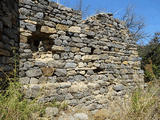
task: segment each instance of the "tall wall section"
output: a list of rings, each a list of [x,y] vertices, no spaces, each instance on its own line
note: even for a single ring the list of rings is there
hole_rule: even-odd
[[[0,4],[0,8],[4,8],[0,12],[1,17],[0,18],[0,58],[1,66],[9,65],[7,61],[11,56],[9,51],[12,50],[8,47],[1,49],[7,45],[12,47],[13,46],[18,47],[17,43],[18,37],[20,37],[19,49],[20,57],[19,71],[20,81],[24,86],[26,97],[30,99],[37,98],[39,102],[47,102],[55,100],[60,101],[65,101],[72,106],[86,107],[90,110],[98,109],[109,106],[110,102],[118,98],[123,98],[127,97],[128,93],[134,89],[138,85],[143,85],[143,72],[140,68],[140,60],[138,56],[136,45],[133,41],[128,31],[123,22],[113,18],[112,14],[99,14],[91,17],[86,20],[81,20],[81,12],[68,8],[46,0],[19,0],[19,8],[20,36],[17,37],[18,30],[16,29],[18,25],[14,20],[14,14],[17,19],[17,12],[13,14],[15,9],[10,11],[8,15],[8,8],[4,7],[8,0],[1,0]],[[13,15],[13,18],[8,18]]]
[[[14,57],[19,47],[19,24],[18,15],[19,17],[18,8],[18,1],[16,0],[0,0],[0,78],[3,78],[7,76],[5,75],[10,75],[7,73],[11,73],[14,68],[15,61]],[[4,80],[0,82],[0,88],[6,87],[5,86],[5,82]]]

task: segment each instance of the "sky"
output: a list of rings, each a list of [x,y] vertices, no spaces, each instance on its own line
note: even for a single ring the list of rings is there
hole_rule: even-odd
[[[160,9],[159,4],[160,6],[160,0],[83,0],[82,5],[84,11],[87,7],[88,8],[87,13],[90,16],[95,14],[97,10],[103,11],[105,12],[109,12],[113,13],[115,18],[118,18],[123,15],[128,5],[132,6],[134,9],[134,11],[137,16],[141,16],[144,20],[145,26],[144,30],[147,34],[152,35],[156,32],[160,32]],[[68,7],[70,7],[76,9],[78,5],[79,1],[80,0],[59,0],[59,3]],[[147,38],[144,42],[146,43],[150,40],[148,39]],[[55,1],[57,0],[52,0]]]

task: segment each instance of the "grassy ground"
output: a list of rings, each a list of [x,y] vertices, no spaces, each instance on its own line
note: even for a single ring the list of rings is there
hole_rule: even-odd
[[[97,120],[160,120],[160,85],[157,81],[156,83],[152,83],[148,84],[148,87],[144,89],[138,89],[133,93],[129,103],[125,102],[128,104],[120,105],[116,103],[113,103],[112,108],[108,110],[104,109],[99,111],[94,115],[94,119]]]
[[[149,83],[147,88],[143,89],[138,89],[133,93],[131,98],[129,102],[127,101],[125,105],[121,105],[114,103],[113,102],[112,108],[107,110],[107,109],[100,110],[93,115],[91,120],[141,120],[160,120],[160,84],[157,82],[153,83]],[[5,90],[6,91],[0,92],[0,120],[32,120],[32,117],[33,113],[38,113],[39,115],[44,114],[45,108],[45,106],[41,106],[39,105],[34,101],[30,101],[26,100],[21,92],[21,85],[17,82],[10,82],[10,83],[9,87]]]

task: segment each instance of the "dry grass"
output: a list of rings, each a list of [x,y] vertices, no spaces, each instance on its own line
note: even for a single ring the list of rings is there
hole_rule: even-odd
[[[149,88],[143,89],[137,89],[133,94],[130,100],[131,101],[124,101],[123,104],[119,104],[119,103],[120,102],[116,101],[111,104],[111,108],[107,109],[100,110],[95,113],[94,116],[94,120],[160,120],[160,85],[156,83],[152,83],[147,87]]]

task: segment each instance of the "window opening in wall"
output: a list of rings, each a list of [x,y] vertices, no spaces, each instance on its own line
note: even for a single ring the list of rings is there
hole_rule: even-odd
[[[32,51],[34,52],[41,51],[46,52],[47,51],[51,51],[51,50],[53,43],[53,39],[52,41],[49,37],[50,34],[43,33],[39,32],[36,32],[31,34],[33,35],[28,38],[28,42],[30,45]]]

